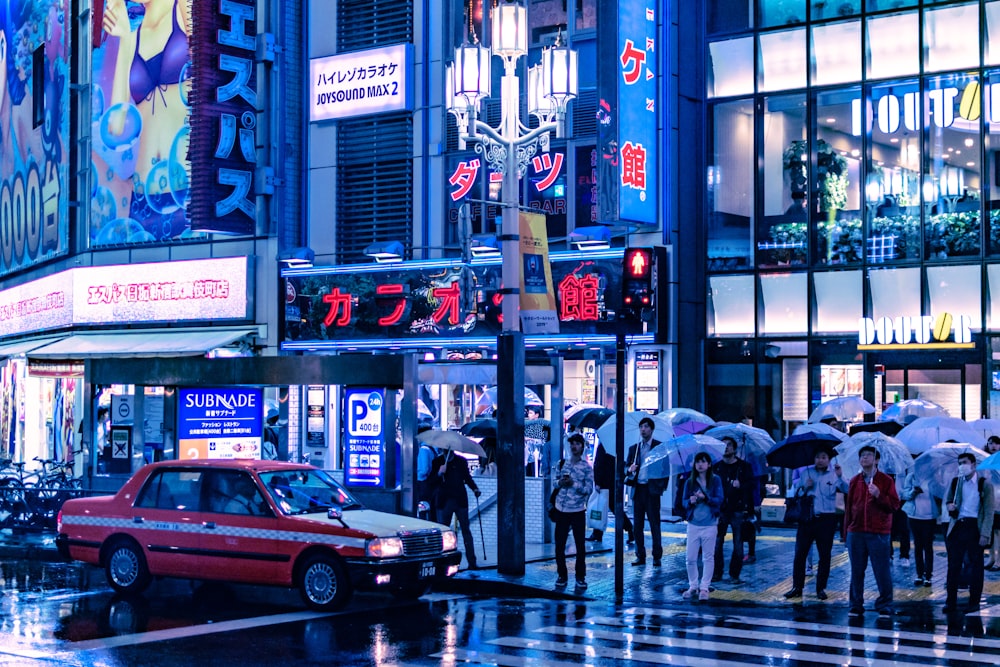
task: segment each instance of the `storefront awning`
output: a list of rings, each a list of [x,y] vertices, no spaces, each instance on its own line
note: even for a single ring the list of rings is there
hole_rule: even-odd
[[[171,357],[204,355],[210,350],[228,345],[245,336],[259,333],[256,328],[242,329],[210,329],[179,331],[167,331],[163,330],[107,333],[75,334],[42,347],[30,350],[27,354],[30,359],[70,359],[77,360],[106,357]]]
[[[50,344],[62,340],[63,337],[46,337],[19,341],[7,344],[0,345],[0,359],[21,355]]]

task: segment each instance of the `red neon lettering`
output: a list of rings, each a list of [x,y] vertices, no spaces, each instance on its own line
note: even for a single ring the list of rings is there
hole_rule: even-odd
[[[396,300],[393,312],[385,317],[379,318],[378,323],[381,326],[391,326],[399,322],[405,310],[406,302],[405,297],[400,297]],[[385,285],[378,285],[376,289],[376,294],[380,296],[387,296],[402,295],[404,290],[403,284],[387,284]]]
[[[323,295],[322,301],[330,306],[328,312],[324,318],[324,325],[328,327],[332,325],[341,326],[345,326],[351,322],[351,307],[352,295],[349,293],[341,293],[339,287],[334,289],[328,294]]]

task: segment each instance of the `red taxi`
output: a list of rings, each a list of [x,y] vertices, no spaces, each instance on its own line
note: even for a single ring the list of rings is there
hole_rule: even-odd
[[[255,460],[195,460],[160,462],[144,466],[115,495],[67,500],[59,514],[57,545],[64,557],[104,567],[111,586],[122,593],[143,591],[153,575],[297,587],[308,606],[326,611],[345,605],[355,589],[384,589],[407,598],[424,594],[433,578],[456,574],[460,560],[455,532],[437,523],[366,509],[327,473],[309,465]]]

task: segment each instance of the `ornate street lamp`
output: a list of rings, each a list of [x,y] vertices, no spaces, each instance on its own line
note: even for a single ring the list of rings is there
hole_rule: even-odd
[[[495,128],[478,119],[479,101],[490,95],[490,52],[474,39],[456,48],[454,62],[447,67],[446,106],[456,118],[460,136],[460,149],[471,141],[493,172],[503,175],[501,204],[502,208],[501,248],[502,252],[502,330],[497,343],[499,392],[501,400],[498,422],[499,515],[515,517],[511,525],[497,527],[505,533],[497,543],[502,550],[515,541],[521,546],[497,560],[501,571],[516,574],[524,573],[523,466],[517,465],[523,444],[524,345],[518,313],[521,270],[519,227],[519,180],[536,153],[549,151],[549,134],[554,131],[559,138],[564,135],[566,105],[577,95],[577,52],[563,45],[560,32],[554,46],[543,50],[541,63],[528,69],[528,110],[541,124],[533,130],[522,124],[520,118],[521,86],[516,70],[518,59],[527,54],[527,14],[525,6],[512,0],[502,0],[492,10],[492,55],[503,59],[504,73],[501,82],[501,124]]]

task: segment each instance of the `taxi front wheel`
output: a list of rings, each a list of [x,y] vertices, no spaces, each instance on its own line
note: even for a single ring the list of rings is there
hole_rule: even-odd
[[[150,579],[146,561],[141,549],[134,541],[127,539],[119,539],[110,545],[105,563],[106,576],[110,584],[116,591],[124,593],[140,593],[148,586]]]
[[[321,554],[309,557],[304,563],[301,570],[300,587],[300,592],[305,603],[312,609],[323,611],[328,611],[341,608],[347,603],[351,596],[351,590],[344,566],[336,557]]]

